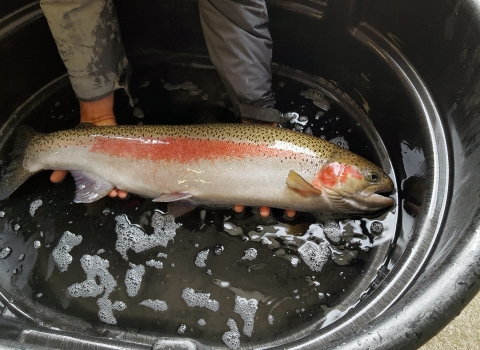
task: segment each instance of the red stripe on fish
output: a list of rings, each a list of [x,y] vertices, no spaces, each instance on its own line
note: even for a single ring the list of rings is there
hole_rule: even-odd
[[[270,147],[264,144],[242,143],[224,140],[193,139],[189,138],[173,137],[165,137],[161,139],[141,138],[122,138],[102,137],[96,136],[91,152],[98,152],[108,154],[113,156],[138,159],[161,160],[175,161],[181,163],[187,163],[199,160],[214,160],[220,158],[236,158],[271,157],[275,156],[284,158],[293,157],[302,157],[302,154],[294,151]]]

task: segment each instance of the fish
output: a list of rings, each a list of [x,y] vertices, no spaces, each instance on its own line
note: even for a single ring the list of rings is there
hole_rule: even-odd
[[[287,129],[253,124],[205,124],[201,125],[160,125],[87,127],[63,130],[47,134],[38,133],[27,126],[19,126],[12,154],[12,159],[0,179],[0,200],[4,200],[31,176],[43,170],[69,170],[73,177],[76,187],[74,203],[91,203],[107,195],[115,188],[160,202],[167,202],[169,212],[181,215],[200,205],[232,206],[239,205],[256,207],[261,206],[307,212],[357,214],[373,213],[391,207],[394,203],[394,199],[384,194],[392,192],[394,186],[392,180],[382,169],[371,162],[351,152],[320,138]]]

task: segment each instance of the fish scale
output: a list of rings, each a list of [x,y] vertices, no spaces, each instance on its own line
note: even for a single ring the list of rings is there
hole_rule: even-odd
[[[114,187],[162,202],[169,202],[171,210],[186,211],[200,204],[266,206],[303,211],[360,213],[377,211],[393,204],[393,200],[376,193],[392,191],[393,185],[391,179],[377,166],[355,154],[317,137],[285,129],[251,124],[206,124],[202,125],[160,126],[121,126],[87,127],[60,131],[49,134],[39,134],[26,127],[21,127],[14,147],[17,158],[12,161],[0,183],[0,200],[7,197],[30,176],[42,170],[62,169],[71,171],[77,186],[75,202],[91,202],[107,195]]]

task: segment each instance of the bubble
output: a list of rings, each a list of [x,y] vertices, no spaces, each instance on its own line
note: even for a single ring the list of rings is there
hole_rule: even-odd
[[[7,246],[7,247],[2,248],[0,251],[0,259],[4,259],[8,257],[10,255],[11,251],[12,251],[10,247]]]
[[[5,212],[4,211],[0,211],[0,218],[4,218],[5,216]]]
[[[254,320],[255,314],[258,308],[258,302],[256,299],[252,299],[246,300],[248,299],[236,295],[235,302],[234,312],[240,315],[240,316],[244,322],[243,333],[251,338],[253,332]]]
[[[329,141],[334,144],[344,149],[349,150],[349,145],[348,143],[342,135],[341,137],[337,137],[330,140]]]
[[[186,326],[185,324],[181,324],[178,329],[177,332],[177,333],[181,335],[182,334],[184,334],[186,330]]]
[[[161,261],[157,261],[153,259],[150,260],[145,263],[145,264],[150,267],[155,267],[157,269],[162,269],[163,267],[163,263]]]
[[[145,266],[141,265],[130,264],[130,269],[126,271],[125,282],[128,296],[133,297],[137,295],[141,286],[142,278],[145,272]]]
[[[40,199],[35,199],[30,205],[30,207],[29,212],[32,217],[34,217],[36,211],[43,203],[44,202]]]
[[[375,221],[371,223],[370,227],[370,231],[372,234],[379,235],[383,232],[384,228],[382,223],[378,221]]]
[[[160,253],[157,254],[157,257],[160,258],[166,258],[169,256],[165,253],[160,252]]]
[[[303,261],[311,270],[316,272],[320,272],[327,261],[331,253],[327,245],[324,243],[317,244],[310,241],[306,241],[298,250],[298,251]]]
[[[133,116],[140,119],[144,118],[145,115],[144,114],[143,110],[138,107],[135,107],[133,111]]]
[[[308,121],[308,117],[306,116],[299,116],[301,117],[297,117],[299,118],[297,119],[299,123],[301,123],[305,125]]]
[[[184,299],[188,306],[193,307],[204,307],[214,312],[218,311],[219,307],[219,303],[215,300],[210,299],[210,293],[199,292],[187,287],[183,290],[182,294],[182,298]]]
[[[274,323],[274,317],[272,315],[268,315],[268,323],[271,325],[275,324]]]
[[[19,254],[18,260],[21,261],[24,259],[25,255],[26,254],[21,254],[20,256]]]
[[[149,299],[141,302],[140,305],[142,305],[150,308],[156,311],[164,311],[168,310],[168,307],[165,301],[159,300],[153,300]]]
[[[35,240],[34,243],[34,247],[35,249],[39,249],[41,246],[41,242],[39,240]]]
[[[223,245],[219,244],[214,247],[214,254],[218,256],[221,255],[224,250],[225,249]]]
[[[73,259],[69,253],[73,248],[81,243],[83,239],[81,235],[76,235],[68,231],[65,231],[56,247],[55,247],[52,254],[54,260],[61,272],[67,271],[68,267],[71,263]]]
[[[206,263],[205,262],[207,258],[209,253],[209,249],[205,249],[205,250],[200,251],[197,255],[195,259],[195,265],[198,267],[206,267]]]
[[[257,250],[253,248],[249,248],[245,250],[244,251],[244,257],[243,255],[242,260],[252,260],[256,259],[257,255]]]
[[[240,345],[240,334],[236,323],[233,319],[229,318],[227,322],[227,325],[230,329],[230,331],[225,332],[222,336],[222,340],[227,346],[229,348],[233,350],[239,349]]]
[[[16,232],[20,229],[20,225],[16,224],[15,223],[14,228],[15,233],[18,233]]]
[[[101,248],[101,250],[100,248],[97,252],[97,255],[101,254],[105,252],[105,250]]]
[[[206,325],[206,321],[204,319],[200,319],[196,322],[201,326],[205,326]]]
[[[327,220],[324,224],[323,230],[326,236],[332,241],[336,243],[338,243],[340,240],[342,232],[340,228],[340,226],[338,222],[331,220]]]

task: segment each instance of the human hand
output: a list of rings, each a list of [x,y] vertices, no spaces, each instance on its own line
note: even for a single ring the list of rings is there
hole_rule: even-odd
[[[112,94],[98,101],[89,102],[79,101],[80,105],[80,122],[92,124],[99,126],[103,126],[116,125],[116,121],[113,110],[114,96],[112,92]],[[65,178],[68,172],[67,170],[54,170],[49,179],[54,183],[59,183]],[[122,199],[126,198],[128,196],[128,192],[116,189],[114,189],[109,194],[110,197],[118,197]]]
[[[271,212],[271,208],[269,207],[263,206],[259,208],[260,215],[263,217],[267,217],[269,216]],[[287,209],[286,208],[285,213],[289,218],[293,218],[296,214],[296,211]],[[245,208],[245,206],[241,205],[234,205],[234,211],[238,213],[242,212]],[[261,123],[264,125],[272,126],[274,127],[278,127],[278,123]],[[250,124],[254,123],[253,121],[242,119],[242,123]]]

